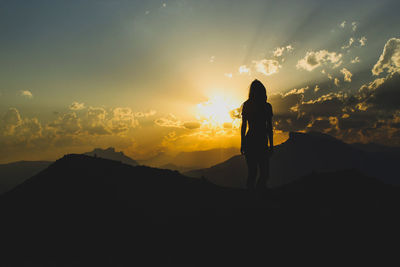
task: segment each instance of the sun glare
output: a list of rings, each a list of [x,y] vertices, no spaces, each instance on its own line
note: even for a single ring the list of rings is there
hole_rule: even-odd
[[[226,96],[222,95],[217,95],[212,97],[208,101],[201,103],[197,104],[197,117],[198,119],[215,127],[222,127],[226,124],[235,122],[231,115],[231,111],[239,107],[238,103],[232,99]]]

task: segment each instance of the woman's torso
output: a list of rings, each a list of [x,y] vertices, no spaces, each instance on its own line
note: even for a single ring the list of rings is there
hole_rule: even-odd
[[[252,150],[265,149],[268,143],[268,125],[271,125],[267,122],[272,119],[272,108],[270,104],[266,102],[260,103],[255,103],[248,100],[243,104],[242,116],[245,117],[248,123],[249,129],[247,132],[245,137],[248,150]]]

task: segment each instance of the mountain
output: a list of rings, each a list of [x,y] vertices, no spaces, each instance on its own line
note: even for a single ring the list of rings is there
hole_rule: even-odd
[[[170,163],[168,164],[167,164],[159,166],[159,168],[164,169],[174,170],[177,171],[182,172],[186,172],[192,170],[192,168],[190,167],[183,167],[175,165],[175,164]]]
[[[219,148],[201,151],[181,152],[174,156],[161,153],[149,159],[138,161],[143,165],[158,167],[162,168],[169,165],[180,171],[186,171],[190,169],[206,168],[216,164],[224,161],[228,159],[237,153],[239,149],[232,147],[230,148]]]
[[[100,157],[101,158],[119,161],[123,163],[128,164],[134,166],[138,165],[138,162],[125,155],[122,151],[120,152],[116,152],[114,147],[110,147],[106,149],[96,148],[90,152],[83,153],[84,155]]]
[[[349,169],[357,169],[367,174],[381,179],[387,183],[396,184],[400,184],[398,173],[395,167],[395,163],[400,156],[400,153],[370,152],[366,150],[361,150],[358,145],[347,144],[328,135],[316,132],[306,133],[291,132],[287,141],[275,147],[274,152],[270,160],[270,176],[269,187],[277,187],[288,183],[313,172],[325,172]],[[209,168],[189,171],[183,174],[192,177],[203,177],[219,185],[235,187],[244,187],[247,174],[247,167],[244,156],[240,155],[236,155],[228,160]]]
[[[149,266],[183,265],[196,266],[207,265],[211,262],[231,265],[242,261],[249,267],[256,261],[270,262],[272,257],[278,257],[282,261],[289,255],[296,255],[296,262],[300,261],[299,255],[307,255],[311,252],[316,255],[326,255],[326,251],[332,251],[336,259],[341,258],[340,251],[366,252],[387,246],[392,243],[377,239],[390,233],[391,237],[399,222],[399,188],[391,186],[352,170],[329,173],[315,173],[278,188],[255,195],[241,189],[223,188],[205,180],[186,177],[174,171],[125,164],[115,161],[83,155],[67,155],[52,164],[47,168],[0,197],[1,229],[8,229],[2,233],[2,256],[0,263],[4,266],[132,266],[139,264]]]
[[[11,189],[22,182],[48,167],[52,162],[46,161],[20,161],[16,162],[4,164],[0,164],[0,194],[1,194]]]
[[[20,161],[6,164],[0,164],[0,194],[1,194],[13,188],[32,176],[48,167],[53,162],[49,161]],[[90,152],[82,153],[85,155],[94,156],[106,159],[115,160],[127,164],[134,166],[139,165],[136,161],[128,157],[122,152],[116,152],[114,148],[111,147],[106,149],[97,148]],[[189,170],[187,169],[180,169],[183,170]]]

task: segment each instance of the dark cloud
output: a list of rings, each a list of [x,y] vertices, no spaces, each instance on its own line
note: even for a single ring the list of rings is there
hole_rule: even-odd
[[[185,128],[190,129],[195,129],[200,128],[200,123],[198,122],[184,122],[183,125]]]
[[[393,72],[384,78],[380,78],[362,86],[359,91],[352,95],[348,95],[342,92],[331,92],[323,95],[317,96],[315,90],[293,90],[288,93],[272,95],[269,100],[273,107],[274,113],[274,129],[284,131],[319,131],[329,133],[350,142],[383,142],[390,139],[392,143],[400,143],[400,140],[393,140],[400,126],[400,72]]]
[[[364,85],[360,90],[360,102],[365,104],[369,108],[386,111],[386,112],[391,111],[398,110],[400,107],[400,72],[396,72],[383,79],[378,79],[375,81],[368,85]]]

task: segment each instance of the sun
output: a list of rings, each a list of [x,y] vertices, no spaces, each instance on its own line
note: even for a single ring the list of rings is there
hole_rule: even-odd
[[[229,123],[233,123],[235,119],[231,115],[231,111],[238,108],[238,103],[233,99],[223,95],[216,95],[212,97],[207,101],[202,103],[197,104],[197,117],[198,119],[215,127],[222,127]]]

